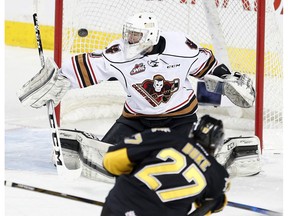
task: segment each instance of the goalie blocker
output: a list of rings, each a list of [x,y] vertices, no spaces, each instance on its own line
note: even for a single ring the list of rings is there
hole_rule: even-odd
[[[18,97],[21,103],[27,106],[30,106],[34,108],[39,108],[47,104],[48,101],[51,100],[54,102],[54,105],[57,105],[66,93],[70,88],[71,84],[69,80],[65,77],[59,74],[60,71],[53,59],[47,57],[45,65],[33,78],[23,85],[21,89],[18,92]]]

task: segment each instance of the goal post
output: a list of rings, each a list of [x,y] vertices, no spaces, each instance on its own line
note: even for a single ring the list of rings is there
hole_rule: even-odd
[[[213,51],[217,58],[229,65],[232,70],[247,74],[254,81],[256,92],[256,101],[254,107],[246,109],[225,105],[217,108],[205,106],[199,108],[199,114],[207,112],[213,116],[222,119],[225,127],[248,130],[252,130],[254,134],[258,136],[261,142],[261,150],[266,139],[266,129],[282,129],[282,38],[276,18],[274,7],[274,0],[208,0],[118,0],[55,0],[55,45],[54,56],[56,62],[60,68],[62,60],[72,55],[84,52],[90,52],[103,49],[112,41],[121,37],[122,25],[126,17],[140,11],[149,11],[154,12],[158,19],[161,30],[166,31],[182,31],[189,35],[196,43]],[[65,96],[58,109],[58,122],[76,121],[81,119],[111,117],[117,117],[122,111],[125,95],[121,86],[116,82],[103,83],[80,91],[74,90]],[[86,29],[85,34],[78,34],[79,29]],[[192,84],[196,85],[195,80],[191,79]],[[87,109],[82,112],[84,105]],[[109,116],[107,112],[109,107]]]
[[[256,50],[256,75],[257,73],[256,80],[256,91],[257,93],[255,103],[255,135],[259,137],[261,149],[262,150],[263,148],[263,106],[264,90],[263,92],[264,86],[264,61],[265,55],[264,57],[265,49],[265,8],[266,8],[265,4],[265,0],[264,1],[260,0],[257,0],[258,9],[257,12],[257,35],[256,39],[257,43]]]
[[[55,11],[54,30],[54,58],[55,62],[60,69],[62,65],[62,41],[63,33],[62,35],[63,21],[63,0],[55,0]],[[58,104],[55,108],[56,121],[57,121],[58,126],[60,126],[60,120],[61,104]]]

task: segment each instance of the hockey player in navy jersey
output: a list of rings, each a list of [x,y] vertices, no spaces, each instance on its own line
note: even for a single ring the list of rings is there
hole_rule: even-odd
[[[181,136],[176,132],[169,128],[153,128],[126,138],[115,146],[111,146],[108,151],[104,156],[103,164],[106,170],[116,176],[116,180],[115,185],[107,196],[102,212],[101,216],[114,216],[118,215],[141,216],[163,215],[168,216],[186,216],[191,209],[191,204],[195,203],[198,208],[207,200],[215,200],[214,206],[208,211],[211,213],[218,212],[222,210],[227,203],[225,192],[229,185],[229,176],[226,170],[215,160],[214,155],[223,143],[223,126],[221,121],[205,115],[192,128],[188,136]]]

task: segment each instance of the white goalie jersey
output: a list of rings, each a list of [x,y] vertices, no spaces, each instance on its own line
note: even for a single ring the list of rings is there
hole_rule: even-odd
[[[198,102],[193,87],[188,79],[189,75],[202,79],[207,74],[211,74],[218,63],[211,51],[200,47],[194,43],[182,33],[168,32],[162,34],[159,42],[149,55],[139,55],[130,60],[125,59],[123,49],[123,40],[116,40],[105,49],[102,54],[92,53],[86,53],[75,56],[63,63],[61,74],[70,80],[73,88],[84,88],[96,84],[114,77],[121,83],[127,94],[123,112],[124,117],[134,117],[143,115],[148,116],[174,116],[197,112]]]

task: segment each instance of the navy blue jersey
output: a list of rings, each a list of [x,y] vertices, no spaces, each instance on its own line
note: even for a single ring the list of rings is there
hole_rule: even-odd
[[[103,163],[108,172],[114,175],[118,176],[114,188],[110,191],[105,204],[116,215],[124,215],[128,212],[137,216],[146,215],[174,215],[187,215],[193,202],[201,200],[205,198],[216,198],[224,194],[227,185],[229,176],[225,168],[218,163],[215,159],[206,152],[200,144],[187,137],[181,137],[168,128],[153,128],[142,133],[138,133],[118,144],[109,148],[108,152],[104,157]]]

